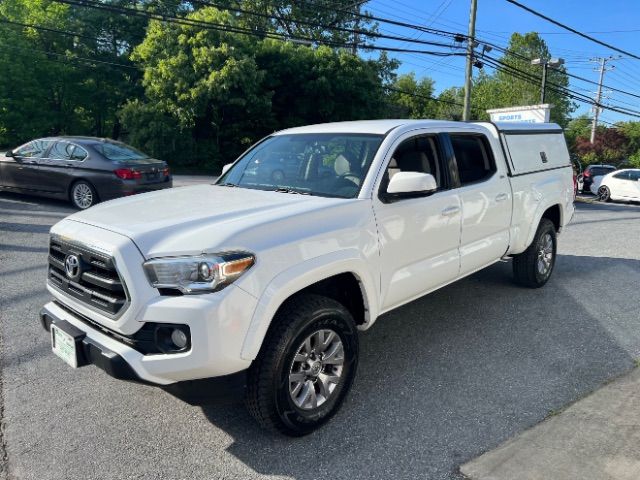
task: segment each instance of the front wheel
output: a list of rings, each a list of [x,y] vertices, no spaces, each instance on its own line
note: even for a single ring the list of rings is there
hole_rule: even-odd
[[[339,409],[350,388],[356,373],[358,357],[358,342],[357,331],[352,316],[340,303],[322,296],[307,294],[290,299],[279,311],[266,337],[259,355],[249,370],[246,403],[250,413],[265,428],[292,436],[300,436],[310,433],[328,421]]]
[[[520,285],[532,288],[539,288],[546,284],[550,277],[555,264],[557,245],[557,240],[555,226],[550,220],[543,218],[540,222],[532,243],[524,252],[513,257],[513,269],[515,281]]]

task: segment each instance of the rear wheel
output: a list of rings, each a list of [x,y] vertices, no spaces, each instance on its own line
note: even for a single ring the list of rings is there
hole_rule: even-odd
[[[601,186],[598,190],[598,197],[601,201],[606,202],[610,201],[611,195],[610,189],[606,186]]]
[[[89,182],[82,180],[75,182],[71,188],[70,195],[70,200],[75,207],[82,210],[86,209],[94,205],[98,201],[98,197],[94,187]]]
[[[340,303],[322,296],[309,294],[296,297],[287,302],[276,315],[259,355],[250,368],[247,389],[246,404],[253,417],[265,428],[292,436],[301,436],[311,432],[329,420],[339,409],[351,386],[356,372],[358,357],[358,342],[357,331],[352,316]]]
[[[538,288],[543,286],[549,279],[551,275],[555,264],[557,245],[556,231],[553,223],[549,219],[543,218],[540,222],[533,241],[531,245],[521,254],[514,256],[513,261],[513,270],[516,283],[531,288]]]

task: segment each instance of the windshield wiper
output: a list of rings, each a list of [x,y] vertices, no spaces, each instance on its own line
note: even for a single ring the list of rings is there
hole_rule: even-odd
[[[272,191],[274,191],[280,193],[300,194],[301,195],[313,195],[309,192],[301,191],[289,188],[283,187],[277,187],[277,188]]]
[[[237,187],[237,185],[233,183],[227,182],[228,183],[219,184],[220,186],[233,187]]]

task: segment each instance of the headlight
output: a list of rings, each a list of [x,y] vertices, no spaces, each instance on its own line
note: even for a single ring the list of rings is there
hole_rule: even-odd
[[[251,254],[244,252],[234,252],[230,253],[182,257],[168,257],[152,259],[143,264],[145,272],[151,285],[156,288],[176,289],[185,294],[207,293],[219,290],[233,282],[254,264],[256,258]]]

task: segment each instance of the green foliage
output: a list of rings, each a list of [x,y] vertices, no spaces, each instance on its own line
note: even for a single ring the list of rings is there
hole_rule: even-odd
[[[0,17],[10,21],[74,33],[69,35],[6,23],[0,24],[0,69],[3,73],[0,77],[0,145],[14,146],[34,137],[50,134],[67,134],[118,135],[119,127],[116,112],[126,99],[141,94],[137,82],[139,74],[128,58],[133,45],[139,40],[146,24],[143,19],[111,15],[91,9],[73,9],[69,6],[48,0],[14,0],[10,2],[0,2]],[[137,5],[136,0],[118,0],[118,4],[126,6]],[[88,58],[125,66],[119,67],[84,60]]]
[[[446,120],[461,121],[463,114],[464,88],[452,87],[445,90],[439,95],[435,118]],[[475,108],[471,111],[475,113]]]
[[[592,120],[586,115],[583,115],[578,117],[571,120],[568,124],[564,131],[568,146],[570,150],[574,150],[576,139],[579,137],[589,137],[590,133]]]
[[[129,103],[122,109],[121,118],[131,142],[158,156],[168,156],[177,162],[188,165],[214,164],[219,167],[232,160],[243,150],[262,136],[274,130],[302,124],[378,117],[383,111],[382,81],[393,66],[385,57],[377,61],[364,60],[345,51],[325,47],[311,48],[292,43],[250,37],[214,30],[204,30],[193,26],[165,24],[155,21],[150,23],[145,38],[131,56],[144,70],[143,84],[147,101]],[[237,27],[240,21],[238,17],[208,6],[189,14],[191,19]],[[164,118],[182,133],[179,149],[171,147],[175,130],[162,125]]]
[[[398,76],[392,84],[394,90],[390,90],[389,97],[390,108],[388,109],[387,114],[390,118],[410,118],[417,119],[434,118],[437,111],[437,105],[435,101],[428,99],[433,96],[434,87],[434,83],[432,79],[425,77],[419,81],[415,79],[415,75],[412,71],[411,73]]]

